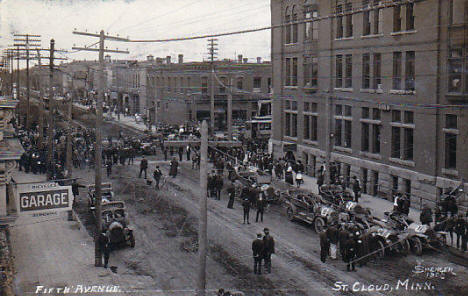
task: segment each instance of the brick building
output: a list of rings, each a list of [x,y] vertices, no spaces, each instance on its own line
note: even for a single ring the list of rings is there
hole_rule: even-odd
[[[181,124],[190,121],[210,120],[211,68],[210,62],[184,62],[180,54],[177,63],[171,62],[170,56],[165,59],[157,58],[155,63],[148,71],[148,106],[153,106],[155,114],[152,120],[169,124]],[[215,61],[215,70],[216,76],[214,81],[215,115],[215,128],[225,130],[227,122],[227,99],[230,83],[233,89],[232,110],[233,121],[239,120],[243,121],[252,119],[257,113],[259,100],[269,100],[271,91],[271,63],[257,59],[257,63],[249,63],[240,55],[237,61]]]
[[[468,139],[468,27],[468,0],[448,0],[392,1],[362,0],[358,1],[330,0],[303,1],[295,0],[271,0],[272,36],[272,57],[274,94],[273,101],[273,146],[276,156],[285,155],[301,159],[307,163],[311,176],[328,158],[338,163],[343,176],[359,176],[366,193],[391,198],[391,192],[402,191],[411,194],[413,206],[429,201],[436,201],[444,188],[456,186],[468,177],[468,150],[466,146]]]

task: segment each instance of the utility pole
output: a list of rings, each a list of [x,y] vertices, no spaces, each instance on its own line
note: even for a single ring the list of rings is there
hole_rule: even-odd
[[[232,141],[232,136],[233,131],[232,130],[232,109],[233,89],[233,85],[232,76],[230,76],[229,81],[229,90],[227,100],[227,115],[228,135],[228,140],[231,141]]]
[[[74,77],[72,73],[71,76],[71,92],[68,99],[67,112],[68,122],[69,122],[67,130],[66,155],[66,162],[67,178],[71,178],[72,176],[72,167],[73,169],[72,160],[73,160],[72,155],[72,108],[74,93]]]
[[[200,204],[199,231],[198,237],[199,247],[199,260],[197,286],[197,296],[205,296],[206,292],[206,270],[207,248],[207,164],[208,142],[208,127],[206,121],[203,121],[201,128],[200,165],[200,185],[201,189],[199,206]]]
[[[102,211],[101,206],[102,194],[101,190],[102,170],[102,135],[101,131],[102,127],[102,103],[104,99],[105,86],[104,75],[104,52],[124,53],[128,54],[128,51],[108,50],[104,48],[104,44],[105,40],[122,41],[128,42],[129,40],[125,38],[110,36],[104,34],[104,30],[101,30],[99,34],[96,34],[84,32],[73,31],[73,34],[95,37],[99,37],[99,49],[83,47],[85,48],[77,47],[73,47],[74,50],[93,51],[99,52],[99,91],[96,98],[96,132],[95,155],[95,204],[96,218],[95,249],[95,266],[99,268],[102,264],[102,258],[101,251],[99,247],[98,239],[102,231]]]
[[[38,82],[39,92],[39,126],[38,124],[39,132],[39,138],[40,140],[39,143],[41,149],[43,144],[42,144],[44,137],[43,133],[44,131],[44,114],[45,110],[44,105],[43,91],[42,84],[42,66],[40,50],[37,50],[37,54],[39,70],[39,78]]]
[[[48,152],[47,157],[49,169],[48,172],[48,179],[50,179],[53,175],[55,168],[53,165],[53,159],[54,155],[53,151],[54,131],[55,128],[54,123],[54,106],[55,108],[54,97],[53,83],[54,73],[54,58],[55,40],[51,38],[50,43],[49,66],[49,116],[47,117],[48,121],[47,137],[48,139]]]
[[[39,42],[42,40],[38,39],[32,39],[29,37],[38,38],[36,37],[41,37],[40,35],[22,34],[14,34],[15,37],[23,37],[26,39],[14,39],[15,42],[25,42],[21,44],[13,44],[19,48],[19,47],[23,47],[26,51],[26,93],[27,101],[26,122],[26,126],[27,130],[29,130],[31,121],[30,114],[30,90],[29,67],[29,53],[30,47],[38,46],[41,45],[34,42]]]
[[[217,40],[219,39],[214,38],[210,38],[212,39],[208,39],[209,45],[209,49],[208,47],[210,58],[211,67],[210,86],[210,121],[211,133],[214,134],[215,124],[215,113],[214,86],[215,74],[214,61],[216,57],[218,48],[216,46],[218,45]]]

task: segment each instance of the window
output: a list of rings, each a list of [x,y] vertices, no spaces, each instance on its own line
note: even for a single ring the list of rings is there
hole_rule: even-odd
[[[286,86],[290,86],[292,85],[291,72],[291,58],[286,58],[285,73],[286,71]]]
[[[317,141],[318,137],[318,116],[311,116],[311,138],[309,138],[313,141]]]
[[[404,123],[413,124],[414,122],[414,112],[408,111],[404,111]]]
[[[382,84],[381,77],[381,54],[379,53],[374,53],[373,58],[373,68],[374,72],[373,79],[373,88],[376,89],[381,89]]]
[[[304,112],[310,112],[310,103],[308,102],[304,102]]]
[[[297,86],[298,70],[298,58],[293,58],[292,68],[292,86]]]
[[[342,114],[342,105],[336,105],[335,108],[335,115],[341,116]]]
[[[373,14],[373,34],[380,34],[382,31],[382,18],[383,20],[382,13],[383,11],[381,7],[379,7],[381,1],[377,0],[373,0],[374,6],[375,7],[372,12]]]
[[[352,88],[352,55],[346,55],[346,69],[345,76],[346,74],[345,81],[345,87],[348,88]]]
[[[187,91],[190,92],[191,92],[191,78],[189,77],[187,77]]]
[[[394,158],[399,158],[400,156],[401,136],[401,131],[399,127],[392,127],[392,141],[391,157]]]
[[[311,136],[310,129],[310,115],[304,115],[304,139],[305,139],[309,140]]]
[[[398,177],[396,176],[391,176],[392,182],[392,196],[396,196],[395,195],[398,191],[399,186],[398,181]]]
[[[414,30],[415,28],[415,24],[414,7],[414,3],[410,3],[406,4],[406,30]]]
[[[463,87],[463,78],[462,74],[464,68],[463,65],[465,61],[465,71],[467,71],[465,78],[465,91],[468,92],[468,57],[464,59],[463,56],[463,48],[452,48],[449,53],[448,68],[448,76],[449,80],[448,85],[448,91],[456,93],[462,93]],[[468,55],[468,50],[466,54]]]
[[[408,197],[411,197],[411,180],[407,179],[402,179],[405,181],[403,182],[405,187],[404,189],[405,193]]]
[[[401,111],[399,110],[392,110],[392,122],[401,122]]]
[[[452,114],[446,114],[445,121],[445,129],[446,127],[445,136],[445,169],[456,169],[457,155],[457,135],[458,129],[457,120],[457,116]]]
[[[406,72],[405,79],[405,90],[409,90],[413,91],[415,88],[415,52],[413,51],[410,51],[406,52],[406,57],[405,74]]]
[[[343,59],[342,55],[337,55],[336,58],[336,81],[335,85],[337,88],[341,88],[342,87],[343,77]]]
[[[292,28],[292,43],[297,43],[298,41],[298,25],[297,20],[298,22],[298,17],[297,10],[295,6],[293,6],[292,11],[292,23],[293,21]]]
[[[455,134],[449,133],[445,133],[445,168],[450,169],[456,169],[457,155],[457,135]]]
[[[345,116],[349,116],[348,117],[352,116],[352,107],[348,105],[343,106],[345,107]]]
[[[353,19],[352,4],[353,3],[350,2],[346,3],[346,37],[352,37],[353,35]]]
[[[334,134],[335,142],[335,146],[342,146],[342,121],[344,121],[340,119],[336,119],[335,122],[335,136]]]
[[[404,128],[404,143],[403,159],[408,160],[413,160],[413,151],[414,147],[413,142],[413,129],[411,128]]]
[[[291,110],[296,111],[298,110],[298,106],[297,101],[291,101]]]
[[[370,87],[370,55],[366,53],[367,54],[363,54],[362,61],[362,88],[365,89],[369,89]]]
[[[361,140],[361,151],[369,152],[369,143],[370,137],[369,133],[370,131],[369,127],[369,123],[362,123]]]
[[[345,128],[344,132],[345,134],[345,138],[344,136],[345,141],[344,146],[347,148],[351,148],[352,142],[352,121],[350,120],[344,120]]]
[[[291,136],[293,137],[297,137],[297,114],[292,114],[292,132]]]
[[[287,100],[285,102],[285,109],[287,110],[291,110],[291,101]]]
[[[318,27],[319,23],[318,19],[313,21],[307,21],[305,24],[305,40],[309,41],[312,40],[318,40]],[[310,8],[306,8],[305,17],[306,20],[310,20],[318,18],[318,11],[316,10],[310,10]]]
[[[401,88],[401,81],[402,61],[402,53],[400,52],[394,52],[393,55],[393,85],[392,85],[394,90],[400,90]]]
[[[239,77],[238,76],[237,81],[236,85],[237,89],[242,90],[243,88],[243,77]]]
[[[363,0],[362,6],[364,10],[363,13],[363,31],[362,35],[366,36],[371,34],[371,29],[370,14],[370,10],[368,10],[369,2],[369,0]]]
[[[343,10],[342,5],[337,5],[336,8],[337,17],[336,18],[336,38],[338,39],[343,37],[343,14],[342,16]]]
[[[291,33],[292,29],[291,18],[290,12],[288,7],[287,6],[285,13],[285,26],[283,27],[285,31],[285,42],[286,44],[290,44],[291,42]]]
[[[370,118],[369,115],[369,108],[367,107],[362,107],[361,111],[362,111],[361,117],[364,119],[366,119]]]
[[[445,127],[448,129],[457,129],[457,116],[452,114],[446,114],[446,118]]]
[[[253,88],[256,89],[261,89],[261,79],[262,81],[261,77],[255,77],[253,81]]]
[[[306,88],[310,88],[317,87],[318,83],[318,59],[315,57],[307,57],[305,58],[304,71],[304,87]]]
[[[379,120],[381,119],[380,110],[378,108],[374,108],[372,109],[373,111],[373,120]]]
[[[291,136],[291,115],[290,113],[286,113],[285,118],[285,135],[287,136]]]
[[[371,152],[376,154],[380,154],[380,144],[381,126],[378,124],[372,124],[372,150]]]
[[[452,6],[451,17],[451,24],[455,25],[460,24],[467,22],[468,14],[468,3],[464,0],[452,0],[451,2]]]
[[[312,103],[311,106],[311,110],[312,112],[317,113],[318,111],[318,104],[316,103]]]
[[[206,77],[202,77],[201,80],[202,94],[206,95],[208,92],[208,78]]]
[[[401,5],[397,5],[393,7],[393,32],[397,32],[401,31],[402,26],[401,11]]]

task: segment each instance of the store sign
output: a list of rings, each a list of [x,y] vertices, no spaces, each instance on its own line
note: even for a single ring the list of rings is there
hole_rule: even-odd
[[[67,211],[72,209],[73,197],[71,186],[61,186],[55,183],[44,183],[40,184],[33,184],[19,185],[17,188],[17,193],[16,204],[19,215],[30,215],[35,216],[40,213],[40,214],[63,211]]]

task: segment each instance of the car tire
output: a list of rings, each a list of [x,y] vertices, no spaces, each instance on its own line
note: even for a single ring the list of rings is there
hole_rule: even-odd
[[[421,239],[418,237],[412,237],[411,240],[411,248],[414,254],[421,257],[423,248]]]
[[[314,229],[316,233],[321,233],[323,231],[326,224],[325,220],[321,217],[317,217],[314,222]]]
[[[384,241],[382,239],[378,239],[376,242],[376,250],[375,248],[377,258],[382,259],[385,257],[385,246],[386,248]]]

